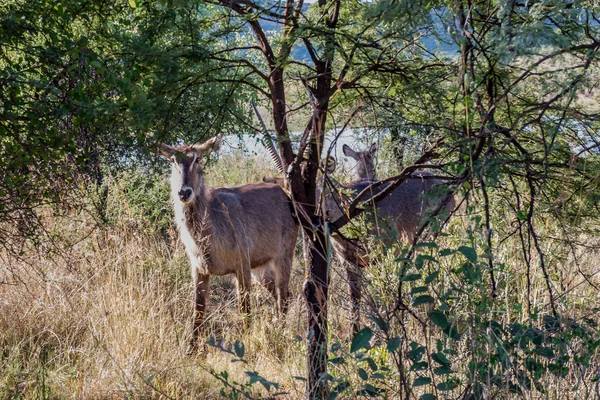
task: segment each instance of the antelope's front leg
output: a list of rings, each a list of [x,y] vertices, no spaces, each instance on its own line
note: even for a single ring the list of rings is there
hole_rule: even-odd
[[[362,281],[362,270],[356,265],[346,261],[342,263],[345,264],[350,294],[351,307],[352,313],[353,333],[355,334],[359,332],[361,328],[360,321],[360,305],[362,294],[361,279]]]
[[[199,334],[206,310],[206,305],[209,292],[209,281],[210,275],[206,274],[195,273],[194,276],[195,300],[194,311],[193,330],[187,353],[195,352],[198,348],[198,340]]]

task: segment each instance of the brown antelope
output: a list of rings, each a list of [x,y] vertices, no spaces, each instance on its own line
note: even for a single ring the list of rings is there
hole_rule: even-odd
[[[250,311],[250,301],[249,294],[252,276],[266,284],[276,299],[279,315],[286,313],[289,294],[289,282],[298,228],[291,212],[289,199],[278,185],[261,183],[229,188],[207,188],[203,176],[203,159],[212,151],[217,151],[221,143],[221,137],[217,136],[200,145],[177,146],[159,145],[160,153],[172,162],[171,175],[171,191],[176,223],[190,261],[195,288],[195,305],[193,331],[189,351],[196,350],[198,343],[198,336],[205,311],[208,296],[210,275],[236,274],[238,297],[241,311],[247,315]]]
[[[412,176],[401,184],[386,197],[377,203],[373,214],[370,218],[374,226],[369,229],[369,236],[384,237],[390,245],[397,234],[405,240],[412,242],[420,224],[424,211],[432,205],[425,195],[435,186],[439,185],[443,182],[438,179],[426,179],[431,173],[424,171],[415,171]],[[373,159],[378,147],[374,144],[365,152],[356,152],[347,145],[343,145],[343,153],[357,161],[357,180],[346,185],[334,184],[339,191],[333,192],[327,189],[324,199],[324,206],[329,221],[334,221],[341,217],[345,210],[340,199],[340,192],[349,193],[351,198],[359,193],[377,180]],[[359,247],[354,241],[346,240],[337,235],[332,235],[332,245],[340,260],[345,267],[349,284],[353,319],[353,328],[356,333],[360,328],[360,314],[359,310],[362,293],[360,281],[361,277],[360,267],[365,267],[368,263],[368,258],[364,250]],[[452,210],[455,206],[452,198],[446,206],[446,210]],[[387,185],[381,185],[373,194],[384,189]]]
[[[415,171],[412,176],[401,184],[382,200],[378,202],[375,208],[375,226],[369,230],[369,235],[383,237],[389,245],[399,236],[405,241],[412,242],[420,224],[423,213],[432,205],[426,195],[432,188],[441,184],[441,180],[428,178],[433,175],[427,171]],[[345,155],[357,161],[357,173],[358,179],[346,185],[341,185],[331,179],[337,191],[326,190],[323,199],[323,207],[326,212],[328,221],[335,221],[346,212],[340,194],[350,193],[350,197],[355,196],[376,181],[374,158],[378,146],[374,144],[366,151],[358,153],[345,144],[342,149]],[[353,328],[356,333],[360,328],[361,273],[360,268],[368,266],[368,258],[364,251],[356,241],[347,240],[337,235],[332,235],[332,244],[335,251],[346,270],[349,283],[353,323]],[[282,174],[281,161],[272,144],[267,143],[269,151],[278,170]],[[281,176],[276,177],[265,177],[262,181],[276,183],[287,188],[287,181]],[[334,158],[329,155],[325,168],[327,173],[331,174],[335,170],[336,162]],[[448,211],[454,210],[454,200],[451,196],[445,207]],[[372,195],[382,190],[388,185],[381,185]]]

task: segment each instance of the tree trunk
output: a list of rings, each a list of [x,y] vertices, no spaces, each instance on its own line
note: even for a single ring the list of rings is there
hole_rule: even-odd
[[[327,399],[327,381],[323,379],[327,365],[327,311],[329,276],[329,264],[322,217],[316,214],[316,181],[320,163],[320,155],[322,150],[331,88],[331,63],[319,63],[317,70],[324,72],[317,79],[317,84],[313,92],[316,99],[317,114],[309,126],[312,131],[308,148],[308,159],[303,159],[298,165],[291,146],[286,118],[286,107],[283,69],[279,67],[272,68],[269,81],[275,129],[280,147],[280,152],[291,188],[292,196],[303,231],[306,273],[303,291],[307,308],[307,382],[306,399]]]
[[[327,381],[324,377],[326,373],[327,361],[327,312],[329,277],[329,264],[328,249],[322,216],[316,214],[316,182],[325,126],[326,112],[320,111],[312,125],[312,133],[309,145],[308,159],[303,161],[300,166],[293,169],[290,183],[293,197],[297,207],[301,208],[298,216],[303,229],[304,251],[306,271],[303,293],[306,302],[307,312],[307,378],[306,399],[326,399],[328,394]]]
[[[328,394],[327,382],[324,378],[327,365],[327,310],[329,279],[329,268],[324,235],[322,230],[318,229],[311,233],[304,233],[305,250],[305,257],[307,265],[306,279],[304,283],[303,291],[307,308],[307,382],[306,399],[326,399]]]

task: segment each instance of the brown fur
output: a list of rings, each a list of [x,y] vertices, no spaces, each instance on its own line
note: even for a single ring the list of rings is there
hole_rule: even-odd
[[[206,309],[210,275],[235,274],[238,282],[238,294],[242,313],[250,313],[249,293],[251,286],[251,274],[270,288],[277,301],[278,310],[281,315],[286,312],[293,256],[298,230],[291,213],[288,198],[279,186],[272,184],[251,184],[230,188],[208,188],[205,184],[200,165],[206,153],[218,149],[221,140],[218,136],[201,145],[172,147],[165,145],[160,146],[161,154],[172,161],[171,187],[177,225],[191,263],[196,290],[194,327],[191,345],[196,346],[201,323]],[[184,201],[180,195],[190,188],[194,194]]]
[[[433,175],[426,171],[416,171],[411,178],[406,180],[384,199],[377,203],[373,215],[370,219],[374,226],[369,231],[369,235],[381,237],[390,245],[395,238],[391,233],[396,232],[406,241],[412,241],[418,229],[423,214],[432,204],[424,195],[437,185],[443,184],[441,180],[433,179],[419,179],[419,178]],[[334,221],[340,217],[345,211],[338,192],[349,193],[351,198],[359,193],[376,180],[373,158],[376,151],[375,144],[366,152],[356,152],[344,144],[343,150],[345,155],[352,157],[357,161],[357,174],[359,179],[346,185],[339,185],[337,193],[327,193],[324,200],[329,220]],[[360,320],[359,309],[361,294],[361,275],[359,267],[365,267],[369,262],[367,254],[351,241],[347,241],[336,235],[333,239],[333,246],[339,259],[346,267],[352,303],[354,330],[360,330]],[[448,211],[454,208],[453,198],[446,206]],[[377,190],[383,190],[385,185]]]

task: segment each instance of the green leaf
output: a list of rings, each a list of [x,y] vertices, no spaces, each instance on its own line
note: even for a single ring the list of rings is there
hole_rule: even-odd
[[[137,8],[137,4],[136,0],[128,0],[128,3],[130,7],[134,9]]]
[[[432,394],[426,393],[428,394],[424,394],[419,397],[419,400],[434,400],[437,398]]]
[[[451,373],[453,373],[452,372],[451,368],[447,365],[443,365],[443,366],[435,368],[434,369],[434,374],[439,376],[440,375],[447,375]]]
[[[402,277],[402,281],[408,282],[411,281],[415,281],[421,278],[421,274],[409,274]]]
[[[360,368],[358,370],[358,374],[361,379],[367,381],[369,377],[367,373],[364,369]]]
[[[336,357],[328,360],[330,363],[336,365],[344,363],[345,360],[344,357],[339,356],[341,357]]]
[[[147,95],[145,91],[140,85],[136,85],[135,88],[138,94],[141,101],[145,103],[146,101],[147,103]]]
[[[427,255],[419,254],[416,258],[415,263],[415,267],[420,270],[424,265],[425,262],[427,261],[431,261],[436,262],[436,260],[434,257]]]
[[[409,359],[416,361],[420,360],[422,358],[426,351],[425,347],[421,346],[420,346],[414,342],[411,342],[410,345],[411,349],[408,354]]]
[[[401,339],[399,337],[395,337],[388,340],[387,345],[387,349],[390,353],[395,351],[399,348],[401,343]]]
[[[364,387],[363,390],[360,391],[360,395],[373,397],[377,396],[385,391],[384,389],[378,388],[372,385],[367,383]]]
[[[426,277],[425,282],[427,284],[428,284],[434,281],[439,275],[439,271],[434,271]]]
[[[451,363],[450,362],[444,354],[440,352],[436,353],[432,353],[431,356],[433,360],[442,365],[448,365]]]
[[[434,303],[434,299],[432,296],[428,295],[417,296],[413,301],[412,306],[415,307],[420,305],[429,303],[430,304]]]
[[[380,329],[385,332],[386,332],[389,330],[389,326],[388,322],[381,318],[374,316],[369,316],[369,320],[370,319],[374,322],[375,322],[379,329]]]
[[[419,362],[416,362],[411,366],[410,371],[419,371],[426,370],[428,367],[428,363],[423,361]]]
[[[442,329],[446,329],[449,325],[449,323],[444,313],[438,310],[433,310],[429,315],[431,321],[436,325]]]
[[[343,393],[349,386],[350,388],[350,384],[348,381],[344,380],[334,387],[328,398],[332,400],[337,398],[339,394]]]
[[[413,387],[416,387],[430,384],[432,380],[428,377],[420,377],[416,379],[415,380],[413,383]]]
[[[355,352],[363,348],[368,348],[369,342],[373,336],[373,332],[369,327],[365,327],[360,331],[356,334],[351,343],[350,352]]]
[[[245,353],[245,347],[244,343],[241,342],[236,340],[234,343],[234,349],[235,353],[239,358],[243,358]]]
[[[453,254],[457,251],[450,249],[443,249],[438,253],[443,257],[448,256]]]
[[[448,325],[447,328],[443,329],[443,332],[454,340],[457,341],[458,341],[461,339],[461,335],[456,329],[453,325]]]
[[[263,379],[257,372],[253,371],[245,371],[246,374],[249,378],[249,383],[252,384],[253,384],[262,380]]]
[[[452,390],[458,386],[458,384],[457,383],[450,380],[439,384],[436,386],[438,390],[443,391],[447,391]]]
[[[377,371],[378,369],[378,367],[374,360],[371,358],[367,358],[363,360],[367,363],[372,371]]]
[[[459,246],[458,251],[464,255],[470,262],[475,263],[476,263],[477,259],[477,255],[476,251],[472,247],[464,246]]]
[[[540,346],[535,348],[535,353],[541,356],[548,358],[554,358],[554,353],[553,349],[549,347]]]
[[[426,292],[428,291],[428,287],[424,286],[420,286],[412,288],[411,293],[412,294],[417,294],[421,293]]]
[[[568,365],[556,363],[552,363],[548,365],[548,367],[549,371],[553,374],[559,377],[563,378],[568,375],[569,371]]]

